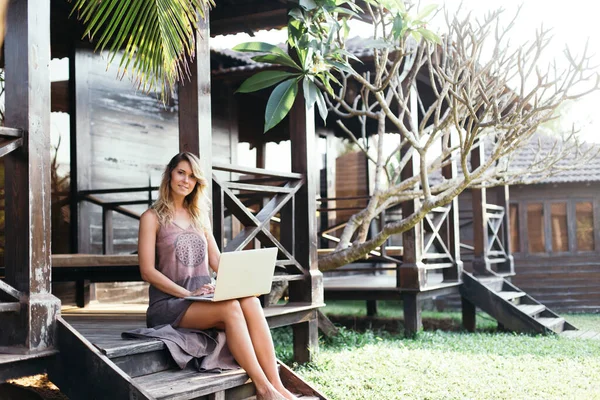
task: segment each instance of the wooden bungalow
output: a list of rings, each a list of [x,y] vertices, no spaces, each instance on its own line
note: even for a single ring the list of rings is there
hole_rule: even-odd
[[[191,65],[191,81],[180,84],[175,98],[164,109],[157,99],[134,92],[129,82],[118,82],[115,70],[105,71],[106,59],[81,38],[83,26],[68,17],[72,5],[62,0],[51,1],[32,0],[11,3],[8,13],[9,24],[4,46],[4,62],[7,100],[4,126],[0,131],[0,156],[4,156],[6,200],[5,253],[0,283],[0,381],[43,371],[71,398],[162,398],[195,399],[246,398],[253,395],[253,386],[243,370],[217,375],[175,369],[162,341],[123,341],[119,333],[126,329],[144,326],[143,317],[126,315],[96,315],[84,317],[61,312],[61,301],[51,293],[51,281],[75,281],[78,305],[86,305],[89,282],[140,280],[136,254],[113,254],[132,252],[136,243],[128,242],[140,210],[148,206],[162,165],[177,151],[189,151],[199,155],[211,186],[215,235],[223,252],[254,246],[277,247],[279,251],[275,281],[289,282],[289,302],[264,308],[270,327],[293,325],[295,360],[306,363],[317,347],[317,310],[322,304],[322,278],[316,264],[316,222],[314,148],[314,120],[300,99],[293,108],[286,129],[295,149],[287,172],[235,166],[235,150],[238,140],[234,107],[212,107],[211,91],[217,101],[223,91],[233,91],[225,85],[211,84],[209,36],[286,25],[288,3],[276,1],[225,0],[200,24],[195,58]],[[51,254],[51,187],[50,110],[70,113],[70,189],[65,201],[69,211],[69,254]],[[69,81],[49,83],[49,57],[69,59]],[[282,364],[279,372],[291,389],[309,397],[325,398],[305,384]],[[270,221],[278,220],[277,233]]]
[[[286,304],[268,305],[265,300],[265,313],[271,326],[293,326],[295,359],[307,362],[317,345],[318,308],[323,305],[323,279],[318,267],[317,191],[319,174],[316,153],[317,129],[324,137],[332,137],[315,124],[314,110],[307,110],[300,95],[289,116],[269,137],[262,134],[264,92],[235,98],[233,88],[257,69],[233,57],[221,69],[214,61],[211,75],[210,35],[284,26],[290,4],[282,1],[222,0],[199,27],[196,56],[191,68],[191,82],[182,83],[166,108],[111,78],[115,71],[103,71],[106,61],[81,40],[81,26],[68,17],[70,5],[63,1],[24,0],[10,4],[4,51],[6,106],[4,127],[0,128],[0,153],[6,165],[6,241],[0,293],[0,380],[44,371],[71,398],[244,399],[253,393],[244,371],[214,375],[175,369],[161,341],[124,342],[119,333],[144,323],[130,316],[61,314],[61,301],[51,293],[51,281],[76,281],[75,299],[80,306],[86,305],[89,282],[140,281],[136,254],[126,254],[135,248],[132,229],[141,209],[148,206],[162,165],[179,149],[199,154],[205,174],[212,177],[213,227],[222,251],[232,251],[255,245],[279,248],[276,281],[289,282],[289,299]],[[403,299],[407,330],[419,330],[422,299],[451,293],[462,294],[465,325],[474,328],[475,305],[485,309],[509,329],[532,332],[572,329],[570,325],[504,279],[514,274],[506,227],[510,226],[507,188],[500,188],[497,205],[487,203],[485,190],[473,191],[474,244],[473,275],[463,272],[459,246],[458,210],[456,201],[433,211],[423,222],[402,235],[401,248],[382,248],[372,254],[372,260],[393,265],[391,278],[382,283],[338,287],[331,298]],[[51,218],[49,130],[51,109],[69,112],[71,168],[69,197],[69,254],[51,254]],[[290,163],[288,172],[265,170],[264,143],[283,139],[291,141]],[[258,148],[256,168],[236,166],[236,145],[245,140]],[[49,58],[69,58],[69,81],[50,84],[48,73]],[[324,398],[281,365],[282,378],[304,394]],[[321,202],[321,212],[333,212],[330,202],[339,201],[329,193]],[[399,212],[408,213],[417,205],[411,201],[381,220]],[[447,177],[456,172],[450,166],[441,172]],[[410,162],[403,177],[411,176],[414,170]],[[476,153],[471,160],[476,163],[484,153]],[[325,172],[325,180],[331,184],[334,179]]]
[[[558,310],[573,312],[600,312],[600,290],[597,284],[600,280],[600,266],[598,262],[600,251],[600,158],[596,157],[582,168],[563,172],[550,177],[546,177],[534,184],[511,186],[510,211],[510,222],[511,244],[516,273],[513,282],[549,306]],[[538,147],[536,142],[533,146],[516,159],[514,168],[522,167],[530,159],[534,157]],[[552,142],[547,138],[541,136],[542,151],[547,150]],[[576,161],[577,155],[575,154],[560,162],[565,164]],[[598,152],[599,146],[590,144],[594,151]]]
[[[461,294],[465,326],[472,329],[474,325],[475,304],[497,319],[507,329],[532,332],[557,332],[574,328],[544,306],[511,283],[515,273],[510,238],[510,216],[508,212],[509,188],[504,186],[499,188],[474,190],[465,195],[469,199],[462,208],[458,206],[458,199],[433,211],[416,227],[391,239],[380,248],[370,254],[368,259],[345,266],[338,271],[325,273],[324,280],[325,299],[366,300],[368,314],[373,315],[377,310],[377,300],[403,300],[405,328],[411,333],[421,328],[421,313],[423,300]],[[331,150],[335,142],[346,135],[336,126],[334,116],[325,124],[317,117],[317,131],[324,144],[320,189],[319,253],[328,252],[337,239],[336,235],[345,224],[350,216],[365,206],[372,189],[369,164],[361,152],[348,153],[336,159]],[[248,54],[224,50],[214,51],[215,64],[220,68],[212,74],[236,86],[256,72],[273,67],[252,61]],[[260,130],[267,95],[259,94],[237,96],[238,109],[253,109],[252,114],[240,120],[240,139],[244,128]],[[347,48],[364,62],[355,66],[359,72],[369,69],[373,51],[362,45],[365,39],[355,38],[347,41]],[[263,154],[265,142],[285,140],[286,130],[279,129],[262,136],[252,136],[251,144],[259,149],[256,154]],[[401,218],[402,213],[410,213],[416,204],[406,203],[386,210],[375,223]],[[470,161],[474,168],[485,158],[484,144],[473,150]],[[421,71],[422,79],[418,79],[418,91],[429,92],[427,71]],[[456,166],[450,166],[439,172],[447,178],[456,173]],[[410,163],[403,171],[403,178],[411,177],[416,168]],[[345,122],[354,129],[353,121]]]

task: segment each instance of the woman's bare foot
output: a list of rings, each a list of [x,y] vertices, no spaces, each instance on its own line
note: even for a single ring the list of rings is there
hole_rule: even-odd
[[[257,392],[256,399],[259,400],[286,400],[286,398],[281,395],[275,388],[271,388],[264,392],[259,392],[257,388]]]
[[[276,388],[280,394],[284,396],[285,399],[290,400],[296,400],[299,398],[297,397],[287,389],[285,387],[281,386],[282,387],[276,387]]]

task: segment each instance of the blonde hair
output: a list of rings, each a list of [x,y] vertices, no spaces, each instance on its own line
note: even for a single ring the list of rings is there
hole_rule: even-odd
[[[197,229],[208,230],[210,226],[209,210],[210,202],[206,194],[207,184],[207,180],[202,172],[200,165],[200,160],[194,154],[187,152],[183,152],[174,156],[167,165],[163,174],[160,186],[157,200],[151,207],[157,214],[161,227],[173,222],[175,209],[171,192],[171,173],[181,161],[186,161],[190,164],[193,176],[196,180],[196,184],[191,193],[184,198],[184,206],[188,211],[191,217],[192,225]]]

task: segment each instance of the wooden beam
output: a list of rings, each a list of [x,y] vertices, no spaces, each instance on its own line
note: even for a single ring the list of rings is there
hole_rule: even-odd
[[[89,84],[89,76],[92,60],[92,52],[73,45],[69,57],[69,95],[70,141],[70,158],[71,162],[70,183],[70,250],[74,253],[90,253],[91,248],[90,227],[90,221],[91,205],[85,202],[79,202],[79,191],[91,189],[92,176],[91,169],[92,158],[91,129],[90,125],[91,115],[91,104]]]
[[[5,125],[23,131],[23,146],[5,156],[6,226],[11,229],[5,243],[6,283],[24,294],[21,300],[23,312],[13,316],[6,314],[0,315],[0,346],[11,346],[14,351],[27,353],[47,350],[54,345],[56,320],[60,305],[59,300],[51,295],[50,278],[51,269],[50,254],[50,151],[50,82],[49,73],[50,51],[50,2],[42,0],[24,0],[10,3],[7,16],[8,23],[4,45],[5,59],[5,94],[6,98]]]
[[[318,184],[318,171],[316,155],[315,109],[306,107],[302,90],[300,90],[289,115],[289,125],[291,148],[292,171],[303,175],[305,179],[304,184],[298,191],[294,199],[294,232],[282,233],[282,237],[294,235],[294,255],[301,266],[309,271],[304,281],[289,282],[290,301],[298,302],[302,301],[316,303],[323,303],[323,284],[322,273],[318,270],[317,237],[317,222],[316,203]],[[308,362],[318,347],[318,325],[316,319],[303,324],[294,325],[294,357],[299,362]],[[281,229],[290,229],[291,225],[282,225]]]
[[[21,138],[18,138],[10,140],[3,142],[5,143],[0,143],[0,158],[17,149],[23,145],[23,139]]]
[[[487,253],[488,233],[488,223],[486,207],[487,203],[487,194],[485,188],[476,189],[476,188],[471,189],[472,197],[473,221],[474,254],[472,264],[474,274],[489,274],[491,270],[491,264]],[[484,141],[479,141],[479,145],[471,151],[471,167],[473,171],[480,166],[485,158],[484,145]]]
[[[455,281],[459,280],[463,269],[463,263],[460,256],[460,233],[459,210],[459,206],[458,195],[450,202],[450,207],[447,218],[445,222],[447,235],[447,243],[450,254],[454,260],[454,268],[443,270],[444,281]],[[450,164],[442,168],[442,174],[445,179],[454,179],[457,175],[457,170],[456,161],[452,160]],[[452,136],[450,133],[448,140],[448,146],[452,147]]]
[[[0,137],[17,138],[23,138],[24,134],[23,130],[2,126],[4,127],[0,127]]]
[[[419,222],[412,228],[402,233],[403,243],[403,263],[399,266],[397,274],[397,287],[402,289],[419,290],[425,286],[426,282],[426,274],[423,262],[423,223]],[[414,150],[411,155],[408,152],[411,147],[407,146],[401,152],[403,158],[411,156],[401,172],[401,179],[406,180],[411,179],[414,175],[419,173],[419,164],[418,153]],[[403,218],[407,218],[420,208],[420,199],[414,199],[402,203],[402,212]],[[412,115],[413,121],[407,120],[406,124],[418,125],[418,120],[416,88],[405,88],[412,92],[410,99],[410,106],[413,111]],[[415,300],[414,305],[419,305]]]
[[[55,81],[51,83],[51,112],[59,112],[70,113],[70,99],[69,80],[64,81]]]
[[[497,205],[504,208],[504,212],[501,230],[501,239],[507,255],[506,261],[497,266],[498,272],[510,274],[515,274],[514,263],[514,258],[512,254],[511,235],[510,210],[509,187],[508,185],[503,185],[492,189],[496,195]],[[570,243],[575,242],[572,239]],[[570,222],[573,219],[569,219]]]
[[[196,36],[195,58],[190,62],[190,74],[189,79],[179,83],[179,151],[193,153],[200,158],[202,170],[207,181],[206,195],[212,198],[212,133],[211,110],[211,84],[210,79],[209,14],[206,10],[204,19],[200,19]]]
[[[251,33],[256,30],[265,29],[281,28],[287,25],[287,15],[288,11],[286,2],[272,1],[266,1],[262,2],[255,2],[247,5],[241,4],[236,4],[228,7],[218,6],[211,11],[211,22],[210,27],[212,36],[238,33],[242,32]]]

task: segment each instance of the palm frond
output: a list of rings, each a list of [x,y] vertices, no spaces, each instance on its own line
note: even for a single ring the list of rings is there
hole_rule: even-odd
[[[204,13],[215,4],[213,0],[74,0],[73,13],[77,13],[78,19],[82,20],[86,27],[84,35],[96,43],[96,50],[108,50],[111,63],[119,52],[123,51],[118,70],[123,75],[130,72],[139,88],[145,91],[156,89],[171,91],[177,81],[184,79],[189,71],[188,62],[195,57],[195,32],[198,28],[199,18],[204,18]]]

